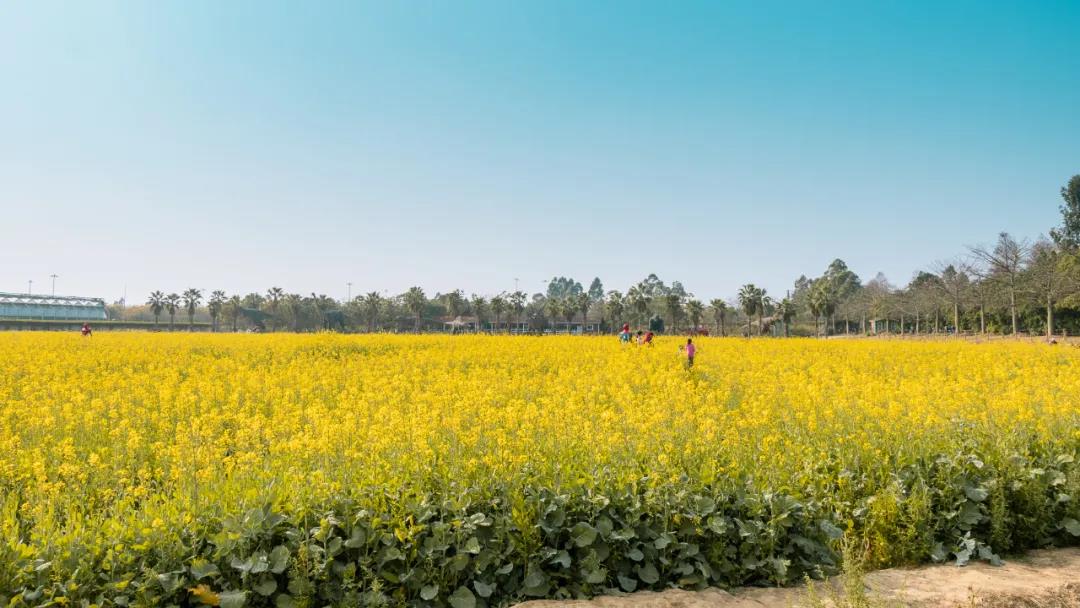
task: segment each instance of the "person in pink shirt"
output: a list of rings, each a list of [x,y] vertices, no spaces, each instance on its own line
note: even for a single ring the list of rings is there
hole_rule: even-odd
[[[694,363],[694,360],[696,349],[695,345],[693,343],[691,338],[688,338],[686,343],[685,350],[687,358],[687,366],[692,367]]]

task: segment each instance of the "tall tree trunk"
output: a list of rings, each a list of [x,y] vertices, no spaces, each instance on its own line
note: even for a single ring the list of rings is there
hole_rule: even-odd
[[[953,313],[954,321],[954,331],[958,336],[960,332],[959,307],[958,302],[954,301],[954,315]]]
[[[866,313],[862,311],[861,315],[860,326],[860,331],[864,336],[866,333]]]
[[[985,313],[985,309],[984,305],[980,302],[980,309],[979,313],[980,317],[980,334],[986,334]]]
[[[899,332],[902,337],[905,333],[905,317],[902,313],[900,316],[900,321]]]
[[[920,332],[920,326],[921,314],[917,311],[916,315],[915,328],[915,333],[917,336]]]
[[[723,315],[720,320],[720,325],[721,337],[726,337],[725,317],[724,319]]]
[[[1053,315],[1053,306],[1051,296],[1047,295],[1046,305],[1047,311],[1047,327],[1046,334],[1048,339],[1052,337],[1053,335],[1054,320]]]
[[[1015,290],[1010,289],[1010,307],[1012,331],[1013,336],[1016,336],[1018,332],[1018,322],[1016,305]]]

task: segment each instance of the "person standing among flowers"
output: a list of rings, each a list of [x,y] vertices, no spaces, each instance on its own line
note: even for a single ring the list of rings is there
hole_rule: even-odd
[[[685,351],[687,359],[687,368],[692,368],[693,367],[696,350],[691,338],[688,338],[685,348]]]

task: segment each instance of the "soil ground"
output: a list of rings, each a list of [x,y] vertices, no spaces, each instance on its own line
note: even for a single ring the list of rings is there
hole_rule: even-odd
[[[816,594],[826,605],[878,607],[959,608],[1080,608],[1080,548],[1037,551],[1008,560],[1005,565],[996,567],[980,563],[960,568],[952,565],[933,565],[914,568],[896,568],[867,573],[863,581],[870,603],[845,602],[842,594],[819,588]],[[600,597],[592,600],[559,601],[549,600],[524,602],[516,608],[808,608],[814,605],[805,587],[788,588],[743,588],[727,591],[716,589],[697,591],[672,590]]]

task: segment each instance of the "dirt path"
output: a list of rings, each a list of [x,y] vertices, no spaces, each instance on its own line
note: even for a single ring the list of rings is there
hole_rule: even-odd
[[[874,606],[934,608],[973,607],[984,608],[1057,608],[1080,607],[1080,549],[1058,549],[1033,552],[1024,557],[1008,560],[1005,566],[995,567],[985,564],[975,564],[960,568],[948,565],[937,565],[906,569],[891,569],[873,572],[865,575],[865,583]],[[740,588],[730,592],[714,589],[697,592],[670,590],[662,592],[642,592],[621,596],[602,597],[587,601],[533,601],[520,604],[516,608],[798,608],[810,606],[805,588]],[[821,590],[817,595],[828,598],[828,590]]]

